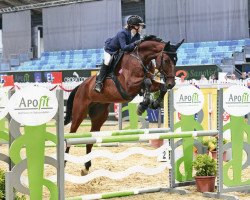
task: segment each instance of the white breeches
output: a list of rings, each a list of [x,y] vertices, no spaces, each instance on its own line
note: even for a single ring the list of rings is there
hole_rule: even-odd
[[[108,53],[104,51],[104,63],[105,65],[109,65],[111,60],[111,58],[112,56]]]

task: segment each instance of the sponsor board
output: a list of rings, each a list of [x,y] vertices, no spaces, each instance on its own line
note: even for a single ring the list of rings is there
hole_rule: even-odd
[[[249,89],[246,87],[238,85],[233,85],[235,86],[232,86],[227,89],[226,90],[223,95],[223,107],[225,111],[231,115],[236,116],[243,116],[249,113],[250,111],[250,89]]]
[[[55,93],[48,90],[48,89],[40,87],[33,86],[29,86],[21,89],[17,91],[11,97],[8,104],[8,110],[12,118],[18,122],[24,125],[33,126],[35,126],[43,124],[51,120],[55,115],[58,109],[58,102]]]
[[[222,71],[221,70],[217,65],[205,65],[207,66],[201,65],[198,65],[194,66],[176,66],[176,76],[181,78],[182,77],[186,80],[197,79],[195,80],[200,80],[201,76],[202,75],[204,75],[208,80],[211,75],[215,75],[215,77],[218,77],[218,73]]]
[[[192,85],[188,86],[185,86],[181,87],[175,92],[174,97],[174,107],[176,110],[178,112],[184,115],[192,115],[199,112],[202,108],[204,103],[204,97],[202,93],[199,89]]]
[[[4,81],[2,77],[5,75],[13,75],[14,77],[14,82],[22,83],[27,82],[52,82],[53,80],[52,72],[59,72],[57,71],[24,71],[11,71],[9,72],[1,72],[0,75],[0,82],[3,83]],[[93,73],[97,71],[99,69],[93,70],[61,70],[62,74],[62,81],[65,82],[81,82],[85,80],[86,78],[90,77]]]

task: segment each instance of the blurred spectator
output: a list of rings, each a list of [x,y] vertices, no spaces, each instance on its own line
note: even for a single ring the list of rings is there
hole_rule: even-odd
[[[216,80],[216,78],[215,74],[212,74],[209,78],[209,80]]]
[[[247,75],[247,78],[250,78],[250,70]]]
[[[232,74],[228,73],[225,75],[225,79],[226,81],[231,79],[231,75]]]
[[[207,79],[202,73],[200,80],[207,80]]]
[[[235,74],[232,74],[231,76],[231,80],[237,80],[237,78]]]
[[[247,73],[246,72],[242,72],[240,80],[245,80],[247,77]]]

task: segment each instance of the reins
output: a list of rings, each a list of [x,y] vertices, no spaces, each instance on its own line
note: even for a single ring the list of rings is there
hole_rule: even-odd
[[[144,65],[144,63],[143,63],[141,58],[140,58],[138,50],[139,44],[141,44],[141,41],[135,48],[133,52],[130,55],[136,58],[137,59],[144,70],[145,73],[151,75],[153,78],[158,76],[159,73],[163,75],[166,78],[175,78],[175,76],[173,76],[167,75],[167,74],[163,69],[163,53],[170,54],[176,54],[176,52],[171,52],[162,50],[161,53],[161,61],[160,66],[156,69],[158,69],[158,72],[154,73],[152,73],[149,71],[149,67]]]

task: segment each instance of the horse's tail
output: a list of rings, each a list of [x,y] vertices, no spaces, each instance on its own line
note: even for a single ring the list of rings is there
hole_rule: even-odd
[[[76,88],[74,88],[72,92],[71,92],[67,101],[66,110],[66,115],[64,119],[64,125],[66,125],[70,123],[72,119],[72,115],[73,103],[75,95],[79,87],[78,85]]]

